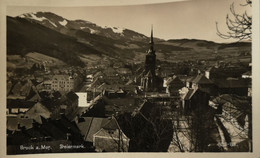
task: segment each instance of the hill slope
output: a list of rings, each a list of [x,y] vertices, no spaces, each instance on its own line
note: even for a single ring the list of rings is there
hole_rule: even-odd
[[[38,52],[61,60],[70,65],[76,65],[83,66],[93,61],[103,60],[104,58],[113,62],[118,61],[143,62],[145,57],[146,52],[149,48],[149,37],[134,31],[128,29],[115,27],[102,27],[88,21],[80,20],[69,20],[55,14],[49,12],[26,13],[18,17],[7,17],[7,54],[19,54],[24,55],[30,52]],[[242,51],[251,51],[251,43],[237,43],[225,44],[215,43],[210,41],[191,39],[170,40],[166,41],[161,39],[155,38],[155,47],[158,60],[165,61],[176,62],[186,60],[194,60],[201,59],[205,60],[213,58],[212,53],[218,53],[222,56],[233,56]]]

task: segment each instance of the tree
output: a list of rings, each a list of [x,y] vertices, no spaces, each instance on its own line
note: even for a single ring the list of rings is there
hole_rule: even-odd
[[[145,100],[143,104],[141,109],[134,114],[123,114],[118,116],[118,122],[120,126],[126,135],[130,138],[129,149],[130,152],[165,152],[167,151],[173,136],[173,129],[172,121],[168,119],[164,119],[163,116],[162,107],[157,103],[153,103]]]
[[[233,38],[234,39],[238,39],[239,41],[244,40],[251,40],[252,36],[252,16],[247,13],[246,11],[242,14],[237,13],[234,8],[234,3],[232,3],[232,5],[230,7],[231,15],[233,16],[229,16],[229,14],[227,14],[226,19],[226,24],[229,31],[225,33],[221,33],[218,28],[218,23],[216,22],[217,35],[224,39],[229,39]],[[245,0],[246,2],[245,4],[241,4],[241,6],[252,6],[252,0]]]
[[[233,93],[232,95],[226,94],[222,94],[224,95],[217,96],[214,100],[214,101],[218,106],[219,112],[222,116],[216,115],[215,117],[217,120],[217,122],[220,126],[224,132],[223,131],[226,143],[227,142],[228,151],[241,151],[245,152],[248,151],[252,152],[252,102],[251,97],[234,95]],[[231,142],[233,138],[234,136],[236,140],[241,140],[234,146],[232,146]],[[225,125],[221,122],[224,122],[229,124],[229,126],[224,126]],[[218,119],[222,117],[222,120]],[[233,130],[227,130],[228,128]]]

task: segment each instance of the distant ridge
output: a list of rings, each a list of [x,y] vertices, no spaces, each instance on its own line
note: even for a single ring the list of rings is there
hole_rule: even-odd
[[[129,29],[110,26],[111,27],[102,27],[89,21],[81,20],[70,20],[50,12],[37,12],[35,13],[26,13],[16,17],[7,17],[7,54],[9,55],[16,54],[25,55],[30,52],[36,52],[59,59],[70,65],[85,66],[91,63],[102,60],[105,58],[112,62],[116,61],[143,62],[145,54],[148,49],[149,38],[142,34]],[[172,62],[176,62],[184,60],[199,60],[197,59],[207,60],[215,50],[220,50],[225,54],[231,55],[238,51],[251,50],[251,43],[246,42],[232,43],[227,44],[217,43],[211,41],[192,39],[175,39],[165,40],[156,38],[155,43],[155,48],[158,56],[157,60]],[[184,52],[185,56],[182,55]]]

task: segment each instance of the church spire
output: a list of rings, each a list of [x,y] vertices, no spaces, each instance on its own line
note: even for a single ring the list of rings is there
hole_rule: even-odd
[[[150,43],[152,46],[154,42],[153,41],[153,24],[151,27],[151,34]]]
[[[150,44],[150,48],[148,52],[148,54],[155,54],[154,47],[153,34],[153,24],[151,27],[151,31]]]
[[[151,35],[149,44],[150,46],[149,50],[147,52],[145,62],[145,68],[144,75],[142,79],[142,87],[143,87],[145,92],[151,92],[156,90],[156,76],[155,72],[156,66],[156,56],[154,48],[153,33],[153,25],[151,28]]]

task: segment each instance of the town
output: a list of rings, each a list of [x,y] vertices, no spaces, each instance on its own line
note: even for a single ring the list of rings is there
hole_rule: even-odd
[[[147,51],[142,63],[119,62],[103,62],[90,67],[69,66],[60,61],[44,56],[39,60],[34,57],[42,54],[32,52],[25,56],[9,55],[7,61],[14,62],[18,65],[14,70],[9,66],[7,70],[7,104],[6,108],[7,122],[7,154],[45,153],[86,152],[185,152],[252,151],[252,137],[251,64],[251,60],[242,60],[226,61],[219,56],[211,60],[201,60],[177,62],[162,62],[156,58],[156,43],[151,29],[150,43],[147,43]],[[36,146],[43,146],[45,147],[35,150]],[[29,146],[31,150],[24,150]]]

